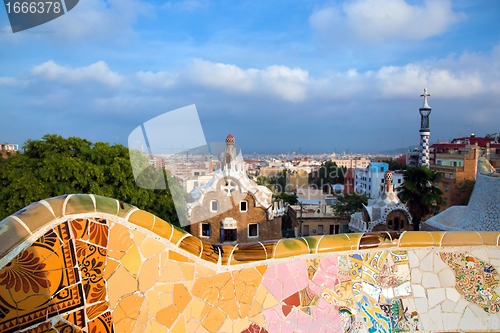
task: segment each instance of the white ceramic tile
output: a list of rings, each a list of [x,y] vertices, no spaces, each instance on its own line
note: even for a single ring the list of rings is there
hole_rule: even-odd
[[[420,285],[412,285],[413,292],[413,296],[416,297],[426,297],[426,293],[424,288]]]
[[[411,281],[412,283],[421,284],[422,274],[422,272],[417,268],[413,268],[411,272]]]
[[[441,316],[441,307],[439,306],[436,307],[428,310],[428,313],[429,317],[434,324],[434,328],[435,327],[439,330],[443,330],[443,324]]]
[[[424,287],[425,288],[438,288],[441,286],[439,280],[438,275],[433,273],[428,272],[424,272],[423,275],[422,280],[422,284]]]
[[[471,252],[472,255],[477,258],[483,261],[484,261],[488,262],[489,260],[488,254],[486,250],[475,250]]]
[[[455,275],[452,270],[448,268],[448,269],[443,270],[439,273],[439,277],[440,283],[442,287],[454,287],[455,285]]]
[[[429,250],[415,250],[414,252],[420,260],[427,256],[430,252]]]
[[[415,251],[408,251],[408,253],[409,263],[411,268],[418,267],[420,262],[419,258],[417,256],[414,252]]]
[[[469,309],[479,318],[488,318],[489,316],[489,314],[487,313],[481,308],[477,305],[472,303],[469,304]]]
[[[484,321],[475,316],[475,315],[468,307],[464,312],[464,314],[460,322],[459,329],[471,331],[472,330],[483,330],[487,327],[483,324],[487,322],[485,321]]]
[[[454,288],[446,288],[446,294],[448,299],[455,303],[460,299],[460,295],[458,291]]]
[[[460,323],[461,314],[459,313],[442,313],[443,325],[443,329],[446,330],[457,330]]]
[[[440,253],[435,253],[434,256],[434,272],[436,272],[436,273],[446,268],[450,268],[449,267],[446,263],[444,263],[439,254]]]
[[[428,303],[428,307],[431,308],[435,307],[437,305],[446,299],[445,293],[445,289],[443,288],[437,288],[435,289],[427,289]]]
[[[448,312],[452,313],[456,306],[456,303],[451,301],[447,299],[442,303],[442,311],[444,312]]]
[[[428,313],[427,312],[427,307],[428,309],[427,303],[428,305],[427,298],[414,298],[415,304],[416,309],[420,316],[420,314]]]
[[[500,250],[496,250],[490,249],[492,250],[488,250],[488,256],[491,260],[491,258],[496,259],[500,259]]]
[[[431,253],[425,257],[422,259],[421,259],[419,268],[423,271],[432,272],[434,271],[433,266],[433,254]]]
[[[464,300],[460,298],[458,302],[457,301],[457,306],[455,307],[454,312],[459,313],[464,313],[466,307],[470,304]]]

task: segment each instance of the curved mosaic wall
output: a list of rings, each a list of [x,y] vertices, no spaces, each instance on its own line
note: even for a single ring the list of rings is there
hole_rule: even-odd
[[[0,332],[7,332],[333,332],[355,332],[454,331],[500,331],[500,276],[496,267],[500,266],[499,232],[419,232],[329,235],[238,245],[214,245],[205,243],[149,213],[113,199],[91,195],[70,195],[39,201],[0,222]]]

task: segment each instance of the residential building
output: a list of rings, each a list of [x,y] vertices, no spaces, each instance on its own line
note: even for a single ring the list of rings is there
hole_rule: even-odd
[[[305,236],[332,235],[330,234],[348,233],[348,220],[335,215],[332,206],[335,202],[335,199],[331,197],[327,197],[323,200],[311,199],[299,199],[299,204],[289,206],[288,211],[296,237]]]
[[[286,212],[282,200],[276,201],[272,198],[272,192],[267,187],[258,185],[247,176],[246,165],[243,160],[241,153],[237,155],[234,145],[234,138],[231,134],[227,136],[225,154],[221,169],[217,170],[209,182],[203,187],[195,187],[191,193],[192,200],[187,206],[190,223],[188,230],[193,235],[211,243],[243,243],[277,239],[281,238],[282,215]]]
[[[365,157],[352,157],[350,158],[344,158],[346,159],[338,158],[331,158],[330,160],[335,163],[336,163],[338,167],[353,168],[367,168],[371,160]]]
[[[384,178],[385,172],[389,170],[389,165],[386,163],[370,163],[368,167],[364,169],[354,169],[354,191],[367,194],[371,199],[376,198],[379,196],[381,189],[380,185],[384,183]],[[392,181],[396,188],[402,185],[403,181],[403,173],[400,171],[394,171],[392,175],[393,179]]]
[[[2,143],[4,144],[0,144],[0,156],[7,159],[8,153],[11,154],[18,153],[18,144],[14,144]]]

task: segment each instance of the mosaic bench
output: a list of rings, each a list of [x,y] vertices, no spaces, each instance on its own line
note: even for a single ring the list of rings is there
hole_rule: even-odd
[[[500,265],[499,232],[419,232],[327,235],[236,245],[214,245],[205,243],[149,213],[113,199],[92,195],[67,195],[36,202],[0,222],[0,332],[257,332],[357,332],[450,331],[500,331],[500,277],[496,268]]]

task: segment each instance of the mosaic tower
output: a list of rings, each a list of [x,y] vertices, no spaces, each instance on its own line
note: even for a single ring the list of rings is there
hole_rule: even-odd
[[[424,97],[424,101],[423,105],[419,110],[421,117],[420,140],[420,147],[419,166],[424,165],[429,166],[429,138],[430,134],[429,123],[429,116],[431,112],[431,108],[428,104],[427,97],[432,95],[427,93],[427,88],[425,88],[424,93],[419,96]]]

